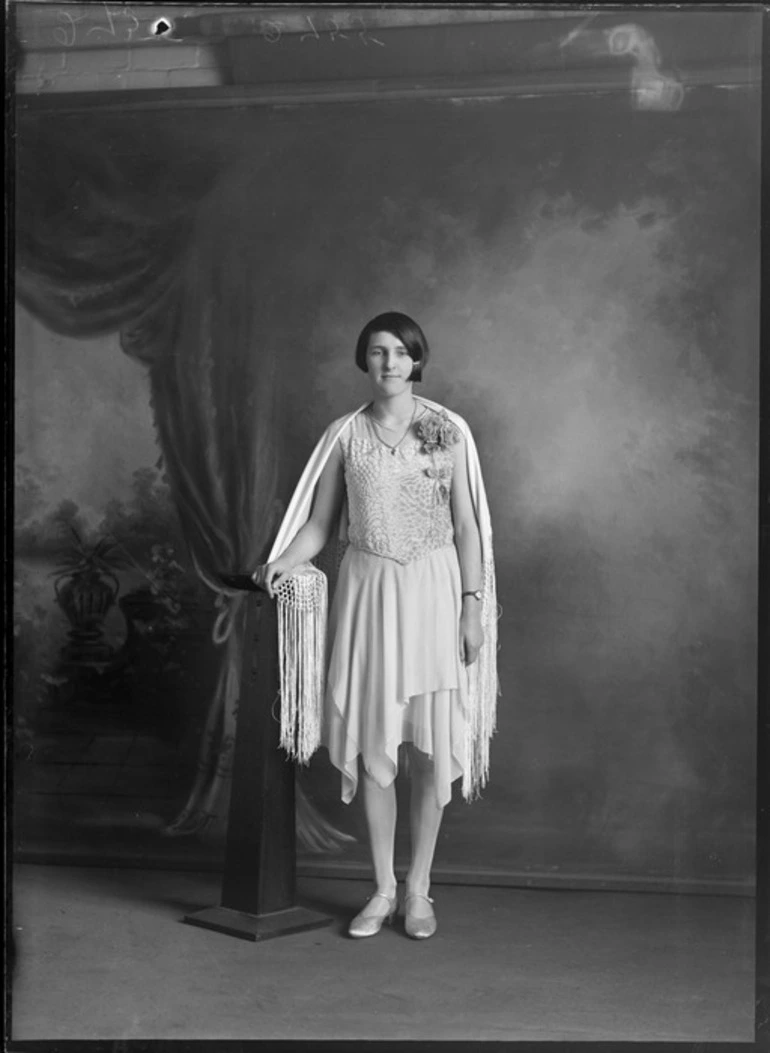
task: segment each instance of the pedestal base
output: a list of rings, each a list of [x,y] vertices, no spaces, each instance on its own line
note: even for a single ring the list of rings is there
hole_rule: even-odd
[[[257,915],[247,913],[220,906],[213,906],[186,916],[182,920],[187,923],[251,941],[260,941],[328,926],[333,922],[333,918],[315,911],[298,906],[275,912]]]

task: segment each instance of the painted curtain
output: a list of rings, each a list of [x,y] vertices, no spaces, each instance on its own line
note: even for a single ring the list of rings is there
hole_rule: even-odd
[[[86,338],[119,331],[123,350],[147,365],[158,444],[191,558],[199,576],[216,594],[219,611],[213,634],[220,647],[219,673],[204,730],[197,776],[184,809],[166,828],[167,835],[196,833],[227,816],[245,628],[245,593],[226,587],[220,575],[246,573],[257,566],[273,536],[282,506],[276,499],[277,459],[275,400],[276,355],[263,330],[263,304],[252,279],[271,233],[243,225],[240,216],[225,217],[214,193],[205,194],[213,177],[211,165],[187,170],[164,164],[129,139],[118,154],[95,147],[88,128],[80,122],[39,121],[26,125],[19,142],[17,196],[17,296],[23,305],[55,332]],[[299,842],[311,851],[337,844],[337,835],[299,790],[297,812]]]

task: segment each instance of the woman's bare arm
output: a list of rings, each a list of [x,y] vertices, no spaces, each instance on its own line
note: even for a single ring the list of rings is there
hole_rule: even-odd
[[[453,446],[454,465],[451,504],[455,535],[455,541],[461,573],[462,592],[483,590],[483,565],[480,533],[470,492],[467,464],[467,453],[465,439],[461,437],[460,441]],[[464,663],[469,664],[475,661],[483,641],[483,633],[481,625],[481,602],[473,596],[463,597],[460,630],[460,646]]]
[[[455,534],[455,540],[461,569],[462,583],[462,590],[477,590],[483,588],[481,538],[469,487],[466,446],[464,437],[452,447],[455,462],[452,484],[452,512]]]

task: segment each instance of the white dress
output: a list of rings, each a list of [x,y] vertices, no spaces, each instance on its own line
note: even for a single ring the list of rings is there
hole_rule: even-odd
[[[340,438],[348,505],[348,547],[342,561],[329,616],[329,659],[321,740],[342,776],[342,800],[349,804],[357,791],[359,754],[368,773],[385,788],[397,775],[399,745],[409,742],[434,759],[438,805],[445,806],[451,798],[451,783],[462,775],[467,734],[467,673],[460,656],[461,577],[449,500],[454,462],[451,449],[425,450],[413,427],[394,452],[380,440],[367,412],[359,413]]]

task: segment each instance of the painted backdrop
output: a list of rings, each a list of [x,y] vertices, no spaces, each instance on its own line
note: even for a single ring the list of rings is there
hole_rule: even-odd
[[[268,346],[278,357],[280,495],[285,499],[324,424],[366,398],[366,381],[353,364],[353,340],[364,321],[381,310],[401,309],[421,321],[434,351],[421,391],[463,414],[476,434],[489,493],[499,567],[501,696],[490,783],[481,802],[449,806],[436,865],[477,874],[549,874],[747,885],[753,873],[756,635],[758,287],[758,114],[746,96],[726,96],[672,113],[631,112],[627,100],[488,100],[161,112],[76,118],[108,154],[141,155],[143,170],[215,172],[198,212],[217,252],[219,286],[257,306],[262,321],[254,359]],[[73,389],[73,377],[38,386],[34,362],[20,373],[21,420],[36,433],[39,481],[58,456],[45,436],[46,403]],[[139,451],[151,444],[150,419],[140,413],[130,422],[113,415],[100,450],[82,450],[100,494],[111,455],[128,441]],[[360,808],[339,806],[335,776],[319,756],[304,781],[312,797],[343,830],[362,831]],[[100,381],[98,414],[106,420],[121,403],[121,393]],[[102,340],[101,371],[126,371],[118,349]],[[20,328],[19,362],[31,347]]]

